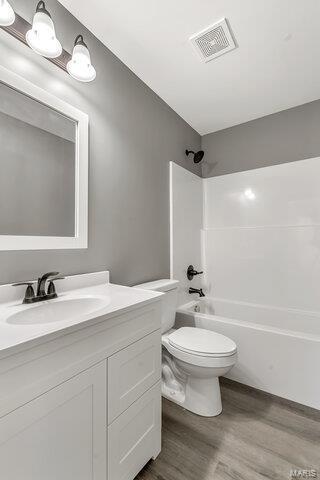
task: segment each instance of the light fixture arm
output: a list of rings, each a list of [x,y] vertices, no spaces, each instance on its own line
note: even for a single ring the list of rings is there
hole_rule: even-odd
[[[50,12],[46,9],[45,2],[41,0],[42,1],[39,1],[36,8],[36,12],[39,12],[47,14],[51,19],[51,15]]]
[[[78,45],[82,45],[86,47],[87,48],[88,48],[85,42],[84,43],[84,38],[82,34],[79,34],[76,38],[74,44],[74,46]]]

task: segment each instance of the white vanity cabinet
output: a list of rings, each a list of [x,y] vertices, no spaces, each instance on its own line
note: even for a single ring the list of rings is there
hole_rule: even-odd
[[[0,480],[132,480],[148,460],[157,456],[161,447],[161,400],[160,377],[161,363],[160,298],[150,303],[101,321],[88,327],[63,335],[51,340],[0,358]]]
[[[105,379],[106,367],[106,362],[102,362],[47,392],[0,419],[0,478],[4,480],[42,480],[73,479],[82,480],[101,479],[105,478],[106,464],[106,438],[104,425],[106,397]]]
[[[156,457],[161,450],[161,392],[160,377],[161,355],[161,332],[158,330],[108,358],[108,480],[132,480],[145,464],[148,459]]]
[[[115,354],[108,359],[108,424],[109,424],[140,397],[145,392],[160,380],[161,356],[159,353],[161,342],[161,332],[158,330],[154,332]]]
[[[160,382],[158,382],[114,421],[108,428],[108,480],[126,480],[133,479],[150,458],[154,458],[160,453],[161,445],[161,387]]]

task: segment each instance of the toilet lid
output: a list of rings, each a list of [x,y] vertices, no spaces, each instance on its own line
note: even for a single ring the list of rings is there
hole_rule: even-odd
[[[183,327],[176,330],[168,336],[169,343],[176,348],[196,355],[211,356],[226,356],[231,355],[236,352],[237,348],[236,345],[232,340],[225,336],[209,330],[191,327]]]

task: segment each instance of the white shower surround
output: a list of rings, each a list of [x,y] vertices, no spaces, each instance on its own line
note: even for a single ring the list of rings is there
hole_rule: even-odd
[[[200,287],[202,283],[202,277],[197,275],[191,283],[187,278],[186,272],[189,264],[193,265],[195,269],[200,269],[203,262],[201,244],[201,231],[203,223],[203,187],[202,178],[188,171],[174,163],[170,161],[170,265],[171,277],[179,281],[178,300],[180,305],[189,301],[188,287],[192,286],[196,288]]]
[[[239,346],[239,363],[230,373],[230,378],[298,402],[320,409],[320,387],[317,381],[320,355],[320,191],[318,184],[320,173],[320,158],[305,160],[206,179],[202,180],[204,207],[202,238],[194,248],[202,250],[202,258],[205,274],[202,285],[206,292],[207,313],[196,315],[197,326],[214,330],[231,337]],[[183,189],[182,168],[174,166],[171,185],[172,190]],[[184,202],[184,223],[192,224],[196,213],[192,207]],[[186,203],[186,196],[175,194],[176,203],[171,203],[172,213],[177,209],[180,197]],[[184,252],[188,253],[184,244],[179,246],[179,259],[182,264]],[[172,259],[176,256],[177,242],[173,240]],[[171,272],[173,278],[176,274],[174,267]],[[209,307],[216,315],[208,314]],[[173,174],[179,168],[179,175]],[[183,263],[189,263],[186,256]],[[189,198],[190,205],[195,199]]]

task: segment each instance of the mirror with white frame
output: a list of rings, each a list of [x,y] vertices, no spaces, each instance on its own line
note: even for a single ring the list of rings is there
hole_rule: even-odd
[[[0,143],[1,147],[0,162],[0,250],[63,249],[87,247],[88,201],[88,116],[79,110],[4,68],[0,67]]]

